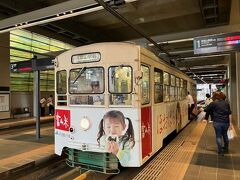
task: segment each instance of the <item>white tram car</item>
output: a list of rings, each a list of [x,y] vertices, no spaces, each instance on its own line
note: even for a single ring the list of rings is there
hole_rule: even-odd
[[[148,50],[137,45],[126,43],[98,43],[89,45],[78,47],[63,53],[55,59],[56,94],[55,127],[55,153],[59,155],[64,151],[67,153],[67,163],[72,167],[76,166],[106,173],[118,173],[118,163],[126,167],[138,167],[142,165],[162,147],[164,138],[174,131],[178,132],[189,122],[188,118],[187,91],[195,92],[195,82],[182,72],[164,62]]]

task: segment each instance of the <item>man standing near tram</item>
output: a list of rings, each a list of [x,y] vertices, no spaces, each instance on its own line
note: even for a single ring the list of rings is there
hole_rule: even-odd
[[[190,120],[191,119],[191,115],[193,115],[192,112],[194,108],[194,101],[192,96],[189,92],[188,90],[187,101],[188,99],[188,119]]]

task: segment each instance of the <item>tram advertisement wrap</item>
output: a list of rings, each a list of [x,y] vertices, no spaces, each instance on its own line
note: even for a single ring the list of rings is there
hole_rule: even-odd
[[[120,162],[122,166],[139,166],[141,161],[139,140],[139,129],[138,125],[139,119],[135,119],[138,117],[137,109],[127,109],[121,110],[121,108],[115,109],[108,109],[108,110],[100,108],[98,109],[94,109],[94,113],[91,109],[83,109],[62,110],[57,109],[55,117],[55,150],[56,154],[61,154],[62,149],[66,146],[70,148],[92,152],[108,152],[116,155]],[[66,120],[69,126],[67,132],[66,129],[67,125],[64,127],[65,120],[69,118],[71,121]]]
[[[70,122],[70,111],[68,110],[58,110],[56,111],[55,120],[55,128],[61,130],[65,131],[69,131],[70,125],[71,127]]]

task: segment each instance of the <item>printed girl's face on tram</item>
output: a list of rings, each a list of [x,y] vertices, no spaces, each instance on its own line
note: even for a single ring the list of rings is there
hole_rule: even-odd
[[[119,136],[123,134],[122,133],[124,130],[126,126],[124,123],[124,121],[117,118],[111,118],[107,117],[109,118],[105,118],[103,123],[104,123],[103,125],[104,131],[106,135],[115,135]]]

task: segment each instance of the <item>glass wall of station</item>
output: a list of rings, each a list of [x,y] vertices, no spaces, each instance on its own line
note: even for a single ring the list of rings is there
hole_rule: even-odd
[[[50,52],[67,50],[73,48],[74,46],[57,40],[24,30],[15,30],[10,32],[10,62],[26,61],[32,59],[34,55],[41,56],[44,58],[44,54]],[[26,92],[33,91],[33,73],[31,72],[24,73],[11,73],[11,91],[24,91]],[[47,71],[42,71],[40,74],[40,91],[54,91],[54,70],[49,70]]]
[[[211,95],[212,97],[212,93],[218,90],[216,84],[210,84],[212,85],[208,84],[197,84],[197,100],[200,101],[204,100],[206,99],[206,95],[207,93]]]

